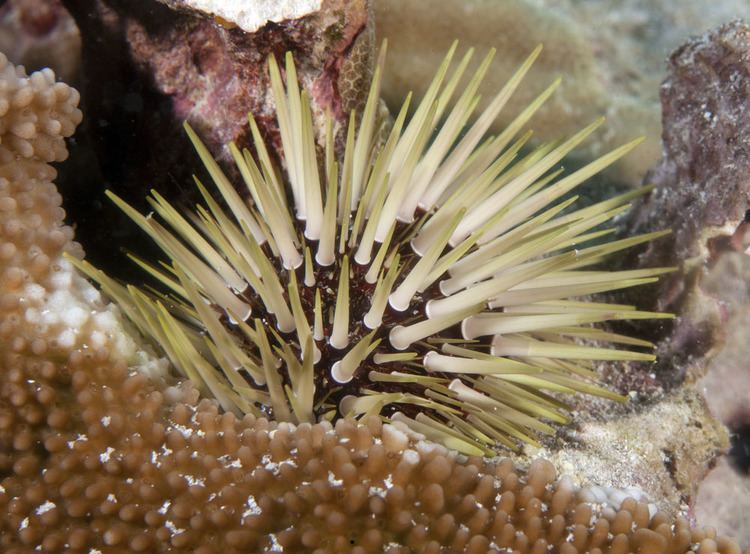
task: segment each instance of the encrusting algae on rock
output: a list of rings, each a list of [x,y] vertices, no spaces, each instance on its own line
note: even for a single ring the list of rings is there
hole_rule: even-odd
[[[64,218],[45,151],[34,139],[40,132],[23,131],[28,145],[16,150],[6,126],[8,114],[19,107],[11,102],[0,120],[2,143],[9,155],[3,160],[1,251],[7,255],[3,264],[0,389],[0,544],[2,552],[247,552],[272,551],[355,552],[501,552],[509,550],[543,552],[551,548],[564,552],[740,552],[736,546],[710,532],[691,530],[683,519],[673,523],[633,499],[593,505],[565,479],[557,480],[551,464],[539,460],[524,475],[506,461],[463,455],[418,437],[401,422],[387,424],[371,416],[361,426],[352,421],[290,424],[221,410],[214,400],[202,399],[190,380],[176,381],[153,369],[159,365],[132,340],[115,307],[103,303],[94,289],[73,273],[66,281],[52,277],[69,271],[61,254],[82,255]],[[107,318],[87,320],[71,340],[59,340],[63,327],[74,328],[74,322],[41,323],[27,317],[28,302],[47,302],[56,290],[64,288],[86,314],[108,313]],[[50,72],[42,91],[54,86],[68,100],[51,109],[45,102],[26,104],[29,120],[80,120],[73,89],[52,84]],[[63,125],[49,124],[45,132],[59,146],[55,158],[64,158]],[[20,274],[18,280],[7,280],[7,272]],[[13,70],[25,87],[22,70]]]

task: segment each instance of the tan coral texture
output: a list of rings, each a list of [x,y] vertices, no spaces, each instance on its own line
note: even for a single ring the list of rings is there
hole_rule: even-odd
[[[0,162],[5,163],[12,161],[14,157],[33,158],[47,162],[62,161],[68,156],[63,139],[72,135],[83,116],[78,108],[79,95],[76,90],[62,83],[56,83],[54,72],[48,68],[27,76],[22,66],[17,67],[10,63],[5,56],[0,54],[0,137]]]
[[[77,90],[55,81],[54,74],[49,68],[26,77],[22,68],[13,67],[0,53],[0,280],[0,351],[29,351],[36,355],[65,359],[74,348],[98,348],[107,346],[132,362],[137,350],[131,338],[122,332],[117,308],[104,304],[98,291],[75,272],[71,263],[63,257],[64,252],[79,257],[84,255],[80,245],[73,241],[73,229],[64,223],[65,213],[61,205],[62,199],[53,182],[57,171],[45,162],[64,160],[67,156],[65,137],[71,136],[82,117],[77,105],[79,97]]]
[[[247,416],[243,420],[219,411],[214,401],[200,400],[190,384],[166,385],[129,366],[126,331],[119,327],[117,313],[102,305],[97,293],[64,266],[61,251],[80,253],[67,226],[54,183],[54,170],[38,159],[23,160],[28,149],[44,143],[6,141],[7,130],[2,139],[11,158],[0,170],[3,269],[0,359],[0,550],[5,553],[42,552],[310,552],[567,552],[740,552],[735,545],[708,532],[691,531],[683,520],[674,524],[658,514],[651,518],[647,504],[625,499],[617,508],[581,502],[582,496],[564,479],[558,481],[550,463],[537,460],[524,476],[508,461],[467,458],[407,435],[401,429],[372,420],[363,428],[346,421],[293,427]],[[50,122],[49,114],[65,112],[33,101],[25,105],[43,115],[32,120]],[[51,142],[59,145],[68,129],[47,125]],[[7,92],[25,78],[6,68]],[[7,118],[17,107],[7,109],[0,125],[9,130]],[[51,300],[58,291],[68,299],[58,305]],[[35,154],[49,160],[49,150]],[[42,90],[64,90],[49,83],[47,89]]]
[[[0,547],[6,552],[20,552],[40,546],[43,551],[71,550],[225,552],[291,551],[344,552],[547,552],[685,552],[696,544],[700,552],[740,552],[735,545],[712,534],[690,530],[684,520],[673,525],[659,514],[651,518],[647,504],[625,499],[618,510],[578,501],[579,496],[566,480],[555,481],[555,471],[549,462],[535,461],[526,476],[518,473],[510,461],[494,462],[479,458],[463,458],[426,442],[413,443],[401,430],[372,419],[366,428],[340,420],[334,429],[328,424],[289,426],[247,416],[241,420],[220,412],[212,402],[169,404],[166,395],[145,378],[101,352],[87,354],[77,352],[60,365],[13,353],[4,358],[0,442],[3,446],[1,506],[2,511]]]

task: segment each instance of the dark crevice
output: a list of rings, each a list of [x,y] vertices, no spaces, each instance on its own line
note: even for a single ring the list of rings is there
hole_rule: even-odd
[[[745,423],[734,429],[731,435],[731,448],[729,454],[729,458],[730,462],[735,469],[741,473],[746,475],[750,475],[750,423]]]

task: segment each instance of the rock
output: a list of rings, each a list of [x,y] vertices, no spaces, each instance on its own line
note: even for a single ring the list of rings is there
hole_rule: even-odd
[[[635,233],[671,226],[674,234],[650,245],[638,261],[645,266],[674,265],[680,269],[657,288],[654,302],[658,308],[680,314],[660,345],[660,369],[656,372],[677,381],[697,382],[713,415],[735,432],[750,423],[750,373],[746,362],[750,354],[746,330],[750,322],[750,258],[747,253],[748,210],[750,206],[750,112],[746,98],[750,97],[750,26],[738,21],[723,26],[683,45],[671,56],[669,76],[661,87],[664,135],[664,158],[646,178],[657,188],[635,208],[629,231]],[[693,510],[699,524],[715,526],[719,531],[748,543],[746,517],[736,515],[747,512],[747,493],[750,481],[723,459],[700,486]]]
[[[504,0],[460,0],[430,4],[429,10],[418,0],[377,0],[374,4],[378,37],[388,37],[390,54],[398,63],[389,65],[384,82],[385,97],[392,109],[409,90],[424,91],[438,61],[454,39],[459,39],[464,48],[476,46],[480,58],[491,46],[499,49],[485,83],[483,102],[488,102],[490,97],[537,44],[544,43],[545,50],[526,80],[498,121],[496,129],[502,129],[517,112],[559,75],[563,78],[562,86],[530,125],[540,140],[556,139],[569,134],[601,114],[608,118],[607,133],[600,133],[578,153],[584,161],[641,134],[648,138],[635,155],[619,161],[607,175],[611,179],[634,186],[641,182],[644,172],[658,161],[661,153],[660,141],[658,85],[665,75],[664,58],[690,35],[699,33],[750,10],[750,0],[715,0],[708,11],[702,1],[681,2],[677,10],[672,0]]]
[[[731,466],[727,459],[723,458],[705,479],[700,488],[696,502],[695,515],[698,522],[702,525],[711,526],[721,533],[733,538],[741,545],[745,546],[750,545],[750,528],[747,517],[750,512],[750,476],[738,474],[737,470]]]
[[[747,365],[750,348],[747,338],[747,331],[750,326],[750,256],[741,252],[730,252],[724,254],[706,274],[702,287],[719,305],[725,320],[721,330],[722,341],[710,363],[708,370],[700,382],[712,413],[729,427],[736,428],[744,424],[750,424],[750,369]]]
[[[725,321],[720,305],[701,284],[710,265],[740,240],[745,230],[744,222],[750,203],[750,157],[747,152],[750,141],[750,111],[746,105],[750,93],[750,27],[740,22],[734,22],[687,43],[671,55],[669,75],[662,86],[664,158],[647,176],[645,181],[656,184],[656,189],[634,208],[629,235],[663,228],[672,228],[673,234],[650,244],[638,262],[643,266],[679,266],[679,271],[665,278],[657,290],[656,308],[681,313],[662,352],[665,359],[704,355],[715,343],[715,329]]]
[[[30,72],[49,67],[63,80],[71,82],[77,78],[80,62],[81,39],[75,23],[70,15],[63,6],[60,0],[9,0],[0,6],[0,49],[15,65],[23,65]]]
[[[750,368],[747,361],[750,357],[750,345],[748,341],[748,329],[750,325],[750,256],[744,252],[724,252],[716,263],[708,270],[701,287],[718,302],[726,321],[721,327],[723,343],[716,348],[716,354],[711,360],[705,375],[698,383],[714,416],[730,429],[733,447],[728,457],[723,457],[700,486],[695,505],[696,518],[703,525],[710,525],[727,534],[731,535],[742,544],[750,544],[750,529],[746,524],[746,515],[750,509],[750,475],[748,471],[750,428]],[[743,246],[749,245],[746,236]]]
[[[321,9],[322,0],[288,0],[282,1],[274,0],[256,1],[250,6],[248,2],[241,0],[161,0],[166,4],[175,7],[189,8],[205,14],[219,18],[225,23],[238,26],[247,33],[252,33],[258,30],[269,22],[278,23],[287,20],[299,19],[305,16],[316,13]]]
[[[705,476],[718,453],[728,446],[728,438],[723,427],[708,411],[702,397],[693,386],[685,386],[661,398],[655,404],[635,404],[629,413],[620,413],[602,417],[593,417],[581,409],[575,416],[578,423],[575,428],[561,431],[561,444],[539,450],[527,449],[531,457],[540,456],[552,461],[559,472],[571,476],[576,484],[583,486],[597,485],[622,489],[637,488],[661,510],[671,515],[686,515],[697,491],[697,486]]]
[[[294,54],[299,77],[311,92],[314,118],[330,109],[339,123],[345,120],[345,107],[356,105],[369,85],[371,56],[363,56],[361,52],[372,52],[366,0],[350,2],[331,0],[303,18],[270,22],[251,34],[223,18],[194,11],[188,2],[172,1],[169,6],[153,0],[84,0],[70,4],[83,38],[83,73],[87,76],[82,90],[82,104],[87,115],[88,148],[95,154],[82,163],[86,180],[78,179],[72,192],[62,183],[65,196],[72,199],[68,209],[73,219],[79,223],[78,233],[86,243],[90,259],[107,267],[110,262],[112,238],[99,233],[98,224],[102,219],[118,221],[116,240],[128,248],[140,241],[135,230],[110,203],[102,199],[103,188],[111,188],[132,204],[144,208],[144,192],[153,186],[173,198],[189,201],[183,190],[191,189],[192,175],[198,159],[181,126],[187,119],[221,162],[230,159],[227,143],[234,140],[240,148],[247,146],[250,133],[247,114],[252,112],[266,141],[279,145],[266,67],[267,56],[274,55],[282,64],[286,51]]]

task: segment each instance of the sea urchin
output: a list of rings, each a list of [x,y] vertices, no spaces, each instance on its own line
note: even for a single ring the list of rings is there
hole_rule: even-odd
[[[362,117],[350,114],[342,160],[336,160],[332,117],[326,118],[324,155],[318,156],[308,93],[300,90],[291,54],[286,56],[285,79],[273,56],[268,63],[286,169],[286,180],[276,168],[251,114],[249,120],[257,156],[229,144],[246,189],[238,192],[194,132],[185,127],[218,192],[218,200],[198,178],[194,179],[206,204],[182,214],[155,190],[148,200],[164,224],[151,215],[143,216],[110,191],[109,196],[164,250],[170,262],[157,265],[132,257],[167,290],[122,285],[85,262],[74,262],[118,303],[140,331],[164,351],[176,368],[217,399],[225,410],[268,415],[279,421],[306,422],[339,416],[359,417],[375,414],[404,424],[431,439],[468,454],[490,454],[497,445],[513,448],[569,419],[559,393],[584,392],[618,400],[623,398],[595,384],[594,360],[653,360],[652,354],[600,347],[599,342],[648,347],[652,344],[591,326],[609,320],[669,317],[623,305],[575,300],[583,296],[650,283],[670,267],[613,272],[594,268],[613,253],[660,236],[662,232],[606,242],[614,229],[602,228],[646,188],[575,210],[569,191],[637,146],[637,139],[564,176],[555,166],[603,122],[599,119],[565,141],[524,149],[531,134],[522,130],[559,83],[552,83],[497,136],[482,138],[541,50],[537,48],[472,123],[468,122],[478,102],[477,90],[493,56],[491,51],[461,89],[461,78],[473,54],[470,49],[450,73],[454,44],[407,124],[408,97],[383,141],[378,140],[377,104],[385,47],[381,52]]]

